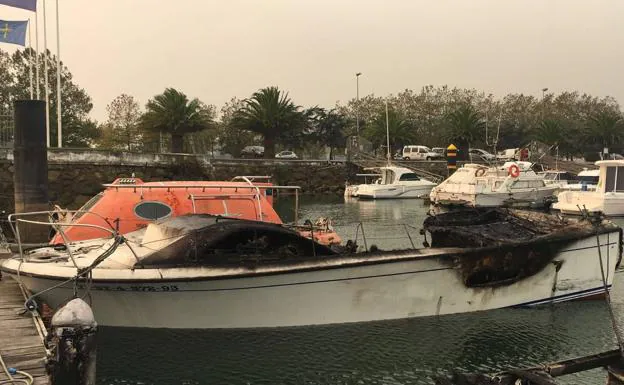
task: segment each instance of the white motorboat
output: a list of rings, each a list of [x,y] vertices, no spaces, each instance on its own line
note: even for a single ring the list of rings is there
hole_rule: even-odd
[[[358,191],[360,184],[351,184],[347,182],[345,186],[345,190],[344,195],[345,199],[356,198],[358,197]],[[376,183],[379,178],[380,180],[381,174],[373,173],[359,173],[355,175],[358,177],[364,178],[364,183],[362,184],[367,184]]]
[[[561,188],[565,188],[568,184],[577,182],[573,174],[569,172],[565,171],[557,170],[546,170],[548,171],[539,172],[538,175],[542,176],[546,185],[550,185],[552,184],[557,185]]]
[[[563,191],[595,191],[597,187],[599,179],[600,171],[599,169],[593,169],[591,170],[585,169],[579,173],[574,181],[569,181],[568,184],[562,186],[560,190]]]
[[[244,328],[313,325],[396,319],[478,311],[514,306],[529,306],[595,296],[605,293],[612,284],[614,272],[621,258],[622,229],[607,221],[591,222],[585,219],[561,218],[543,213],[496,209],[483,209],[430,217],[425,222],[425,228],[431,235],[431,248],[357,253],[321,245],[279,224],[198,214],[165,218],[123,236],[110,229],[114,237],[78,241],[24,251],[0,265],[4,277],[13,276],[32,294],[30,305],[42,301],[56,309],[75,295],[90,299],[98,324],[108,326],[162,328]]]
[[[583,211],[594,212],[601,212],[608,216],[624,216],[624,160],[604,160],[595,162],[599,169],[597,170],[598,176],[598,180],[594,188],[590,188],[591,184],[584,183],[582,178],[578,191],[564,191],[557,195],[557,202],[553,205],[553,209],[559,210],[563,213],[577,215]],[[593,181],[589,179],[594,175],[584,175],[586,181],[590,183]],[[592,174],[597,173],[593,169]]]
[[[419,198],[426,197],[431,191],[436,184],[433,182],[420,177],[410,169],[393,165],[370,169],[375,171],[377,174],[363,174],[366,175],[379,175],[374,183],[349,186],[345,191],[346,196],[355,197],[362,199],[390,199]]]
[[[438,205],[456,205],[472,207],[541,207],[548,206],[554,198],[554,193],[559,185],[547,185],[542,177],[531,169],[531,162],[506,162],[502,167],[489,167],[478,164],[466,164],[447,179],[432,189],[430,196],[431,202]]]
[[[595,169],[589,170],[586,168],[575,176],[569,172],[557,170],[548,170],[538,174],[543,176],[546,185],[557,185],[558,187],[557,193],[564,191],[592,191],[596,189],[599,177],[599,169]]]

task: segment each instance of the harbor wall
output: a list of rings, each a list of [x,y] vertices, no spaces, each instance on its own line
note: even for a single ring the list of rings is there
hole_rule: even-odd
[[[346,180],[357,181],[355,174],[363,171],[358,166],[342,161],[312,160],[219,159],[212,159],[208,156],[185,154],[150,154],[74,149],[49,149],[48,154],[49,195],[51,204],[57,204],[63,208],[76,209],[93,196],[102,190],[102,184],[111,182],[118,177],[129,177],[133,175],[146,181],[187,180],[227,180],[239,175],[271,175],[273,183],[280,185],[300,185],[304,194],[328,194],[343,195]],[[0,209],[8,213],[14,211],[13,183],[14,162],[12,149],[0,149],[0,186],[1,190]],[[418,166],[432,172],[446,175],[446,162],[419,162]]]

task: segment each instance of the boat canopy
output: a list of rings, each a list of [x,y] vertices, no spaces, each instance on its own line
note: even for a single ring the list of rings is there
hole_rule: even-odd
[[[404,167],[387,166],[385,167],[373,168],[369,170],[374,170],[378,171],[381,177],[377,184],[387,185],[394,184],[403,181],[418,181],[422,179],[419,176],[411,170]]]

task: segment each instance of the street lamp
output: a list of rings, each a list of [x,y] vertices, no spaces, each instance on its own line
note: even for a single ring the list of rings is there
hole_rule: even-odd
[[[356,135],[359,139],[359,77],[362,73],[357,71],[356,76]]]

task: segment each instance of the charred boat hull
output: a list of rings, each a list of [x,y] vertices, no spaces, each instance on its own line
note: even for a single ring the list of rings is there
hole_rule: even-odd
[[[373,321],[480,311],[515,306],[530,306],[590,297],[601,293],[612,284],[614,272],[620,256],[621,232],[616,228],[599,234],[601,262],[600,264],[596,235],[568,242],[552,255],[552,260],[535,273],[521,279],[489,284],[467,282],[460,262],[471,253],[484,251],[476,249],[435,248],[416,251],[316,258],[300,262],[267,264],[263,266],[229,267],[106,268],[93,269],[91,282],[78,281],[78,295],[86,294],[88,287],[96,318],[101,325],[121,327],[176,328],[245,328],[298,326]],[[30,292],[41,292],[75,275],[77,269],[53,264],[24,262],[14,259],[5,262],[1,271],[18,278]],[[56,308],[73,295],[73,283],[45,292],[39,298]]]

